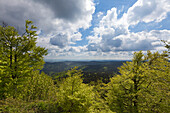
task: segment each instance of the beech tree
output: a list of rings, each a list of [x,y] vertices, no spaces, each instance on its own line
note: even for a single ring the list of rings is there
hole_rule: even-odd
[[[149,76],[146,78],[147,82],[147,89],[146,87],[142,94],[143,99],[142,100],[143,103],[141,107],[143,112],[158,112],[165,113],[170,112],[169,110],[170,110],[169,104],[170,104],[170,67],[170,63],[168,60],[167,56],[168,56],[167,52],[160,54],[157,52],[152,54],[149,50],[145,58],[147,61],[145,64],[144,69],[144,74]]]
[[[170,56],[170,40],[169,42],[164,40],[161,41],[164,42],[165,46],[168,50],[168,58],[170,58],[169,54]]]
[[[33,24],[32,26],[33,21],[26,20],[25,29],[25,34],[24,32],[21,36],[18,32],[14,27],[8,26],[0,26],[0,58],[1,64],[0,62],[1,67],[0,68],[1,72],[0,74],[2,82],[0,84],[1,87],[0,92],[1,98],[3,98],[10,92],[11,94],[7,96],[13,96],[15,97],[15,93],[17,93],[22,86],[23,85],[19,83],[22,83],[26,77],[28,77],[31,71],[41,69],[44,63],[43,59],[43,55],[45,55],[47,54],[47,50],[44,48],[37,46],[36,45],[36,36],[37,36],[36,32],[36,28]]]
[[[55,87],[54,82],[51,77],[42,72],[40,75],[39,71],[33,71],[29,74],[31,75],[28,79],[27,77],[27,81],[25,81],[24,85],[24,89],[22,90],[21,97],[22,99],[27,101],[38,100],[46,100],[50,99],[52,101],[56,94],[56,85]]]
[[[81,70],[77,70],[77,67],[76,67],[69,71],[68,72],[68,77],[59,84],[59,87],[57,93],[57,99],[59,106],[60,107],[59,112],[72,112],[76,113],[80,112],[83,113],[90,112],[91,107],[93,106],[94,100],[94,95],[95,95],[93,91],[93,87],[83,83],[82,84],[83,80],[81,78],[82,74]]]
[[[170,50],[170,42],[163,40],[161,41],[164,42],[165,46],[168,50],[169,52]]]
[[[131,113],[135,113],[156,112],[160,112],[164,113],[168,112],[169,108],[170,99],[169,97],[170,85],[169,83],[170,79],[169,74],[170,76],[170,64],[168,61],[167,56],[167,52],[160,54],[157,52],[152,54],[149,50],[146,56],[141,53],[143,52],[134,53],[134,57],[132,61],[133,62],[128,62],[119,68],[120,75],[114,76],[116,77],[111,78],[111,82],[108,85],[108,89],[107,98],[106,98],[111,110],[115,112],[122,113],[130,112]]]

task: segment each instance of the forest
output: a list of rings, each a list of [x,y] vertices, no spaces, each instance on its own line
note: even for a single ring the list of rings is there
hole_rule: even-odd
[[[82,75],[83,73],[82,79],[83,77],[83,83],[89,83],[93,81],[95,82],[100,79],[101,80],[105,83],[107,83],[109,82],[111,77],[118,73],[119,73],[117,67],[119,67],[125,63],[127,62],[125,61],[115,61],[111,60],[109,61],[69,61],[51,62],[45,62],[43,69],[40,71],[42,71],[46,74],[50,76],[54,79],[59,79],[67,76],[67,71],[77,66],[78,68],[78,69],[82,70]]]
[[[102,74],[101,73],[100,65],[98,68],[98,72],[94,72],[96,75],[88,73],[89,71],[83,72],[83,69],[90,70],[88,69],[94,70],[93,67],[88,68],[82,65],[73,66],[67,70],[64,69],[57,73],[47,73],[43,72],[44,60],[44,56],[48,54],[48,50],[47,49],[36,45],[37,35],[37,27],[33,25],[33,21],[26,20],[25,27],[25,33],[21,34],[17,31],[17,29],[11,26],[5,25],[0,26],[0,112],[5,113],[170,113],[170,64],[169,60],[170,48],[170,43],[166,41],[162,41],[166,49],[168,50],[161,53],[157,52],[152,52],[148,50],[146,55],[141,51],[135,52],[131,61],[123,62],[122,63],[115,74],[110,70],[107,77]],[[115,69],[114,64],[113,67],[109,67],[109,69]],[[102,68],[106,70],[108,68]]]

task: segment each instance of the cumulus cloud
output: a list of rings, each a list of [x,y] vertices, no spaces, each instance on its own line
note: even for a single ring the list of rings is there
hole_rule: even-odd
[[[82,34],[80,32],[76,32],[78,33],[75,33],[71,36],[72,42],[81,41],[82,40],[81,36],[82,38]]]
[[[86,48],[82,46],[73,47],[69,46],[71,47],[68,47],[68,51],[66,52],[76,53],[80,54],[82,52],[86,51]]]
[[[115,8],[110,9],[112,10],[108,10],[106,16],[103,16],[103,17],[99,23],[98,27],[95,27],[94,30],[94,36],[90,36],[86,38],[89,40],[89,45],[87,46],[89,51],[93,51],[98,50],[99,52],[99,50],[103,52],[108,52],[113,50],[113,48],[120,47],[122,43],[123,42],[119,39],[116,39],[114,38],[120,35],[124,35],[128,33],[128,29],[121,23],[119,21],[117,18],[118,14],[117,13],[117,9]]]
[[[28,19],[29,19],[33,21],[40,27],[43,27],[40,29],[46,30],[50,27],[48,25],[51,24],[51,20],[53,20],[54,16],[53,12],[49,9],[46,8],[41,4],[36,3],[31,0],[1,0],[0,3],[0,22],[4,21],[5,22],[9,25],[11,25],[17,27],[22,31],[23,28],[24,30],[25,20]],[[53,28],[51,25],[51,28]],[[48,22],[49,24],[47,24]],[[42,10],[39,10],[40,9]]]
[[[82,59],[91,58],[98,59],[102,58],[109,59],[112,57],[116,57],[120,58],[124,57],[128,58],[134,51],[143,50],[157,50],[155,49],[164,50],[161,48],[162,44],[160,40],[170,40],[170,30],[157,30],[145,31],[134,33],[128,29],[129,27],[143,22],[145,23],[154,22],[158,23],[165,19],[170,11],[170,0],[136,0],[138,1],[127,10],[123,15],[121,10],[119,11],[114,7],[107,11],[105,16],[103,12],[99,12],[94,15],[95,19],[95,26],[92,31],[93,35],[86,37],[88,44],[83,46],[72,46],[78,41],[82,41],[82,35],[79,29],[87,29],[91,26],[92,16],[95,10],[95,5],[93,0],[0,0],[0,22],[4,21],[9,25],[15,26],[22,32],[24,28],[25,20],[27,19],[32,20],[39,29],[41,31],[37,41],[37,45],[45,47],[48,49],[49,53],[48,57],[50,58],[55,57],[63,59],[63,56],[68,56],[64,58],[69,58],[73,56],[77,60],[80,56]],[[120,14],[124,16],[120,16]]]
[[[81,33],[78,32],[80,28],[86,29],[90,27],[91,26],[92,14],[94,13],[95,9],[95,5],[92,0],[78,0],[80,1],[74,0],[23,0],[1,0],[0,3],[0,22],[4,21],[5,22],[9,25],[15,26],[21,30],[21,32],[24,30],[25,20],[28,19],[33,21],[39,29],[41,29],[43,35],[45,35],[49,37],[48,35],[52,35],[50,37],[57,34],[66,34],[68,38],[63,41],[63,40],[60,39],[60,36],[52,37],[49,41],[54,45],[61,47],[68,45],[65,43],[71,44],[76,41],[80,41],[81,39]],[[59,41],[63,44],[59,44],[59,42],[55,42],[55,41]],[[64,41],[67,41],[66,43]]]
[[[122,43],[122,40],[118,39],[111,39],[114,38],[107,35],[103,35],[102,40],[100,44],[100,47],[103,52],[107,52],[111,51],[113,47],[120,47]]]
[[[117,48],[114,50],[118,51],[116,50],[127,51],[135,51],[144,50],[142,51],[151,50],[156,50],[156,48],[161,47],[162,47],[161,39],[162,40],[169,40],[170,42],[170,31],[168,30],[153,30],[149,32],[144,31],[136,33],[130,33],[127,35],[122,35],[118,37],[117,38],[121,40],[122,40],[122,44],[120,48]]]
[[[110,9],[112,10],[108,10],[106,16],[103,16],[103,17],[99,23],[98,27],[96,27],[92,30],[94,30],[94,35],[92,36],[87,37],[87,38],[89,41],[89,45],[87,46],[89,51],[93,51],[98,50],[99,52],[99,50],[103,52],[108,52],[113,50],[114,48],[119,47],[121,46],[122,42],[120,39],[116,39],[114,38],[120,35],[124,35],[128,33],[128,29],[127,28],[123,23],[119,22],[119,19],[117,19],[118,14],[117,13],[117,9],[115,8]]]
[[[150,43],[153,42],[158,39],[156,39],[153,37],[150,38],[146,37],[150,34],[148,33],[141,32],[137,33],[133,33],[126,35],[118,37],[121,41],[122,39],[122,44],[120,48],[116,48],[116,50],[129,51],[138,51],[143,50],[143,51],[147,50],[151,50],[155,47]]]
[[[103,17],[103,12],[99,12],[98,11],[97,16],[99,19],[102,15]]]
[[[95,35],[87,37],[88,41],[89,39],[88,51],[96,51],[107,52],[130,51],[135,51],[144,50],[142,51],[150,50],[154,50],[159,47],[162,46],[160,42],[160,40],[168,40],[170,37],[170,31],[168,30],[159,30],[145,31],[134,33],[129,31],[129,26],[137,24],[140,22],[153,22],[151,21],[159,22],[166,18],[167,13],[170,12],[170,2],[167,0],[138,0],[133,6],[128,9],[127,13],[124,13],[122,17],[118,19],[118,15],[119,13],[116,8],[113,8],[107,11],[107,14],[103,17],[99,23],[99,25],[93,29]]]
[[[125,15],[124,13],[124,18],[127,18],[127,22],[131,25],[134,25],[140,22],[145,22],[147,23],[153,21],[160,22],[164,19],[166,18],[167,14],[170,10],[170,1],[168,0],[138,0],[133,6],[129,8],[128,12]]]
[[[98,45],[94,43],[90,43],[87,47],[89,52],[90,51],[97,51],[99,47],[98,46]]]
[[[90,0],[82,0],[84,1],[78,0],[80,1],[74,0],[68,0],[70,1],[66,0],[34,0],[35,2],[42,3],[46,7],[52,10],[53,12],[54,10],[55,17],[56,17],[70,21],[71,21],[75,22],[80,20],[84,18],[85,17],[87,16],[85,15],[92,15],[90,14],[94,11],[94,7],[91,7],[95,4]]]
[[[51,38],[50,39],[50,43],[53,45],[55,45],[61,48],[65,47],[68,43],[68,39],[66,35],[60,34],[56,35],[55,37]]]
[[[133,56],[133,52],[135,51],[144,50],[142,51],[151,50],[163,50],[161,40],[169,40],[170,38],[170,31],[168,30],[159,30],[143,31],[135,33],[130,31],[129,30],[129,26],[135,25],[141,22],[160,22],[164,19],[165,19],[167,14],[169,11],[169,6],[170,2],[167,1],[169,0],[158,1],[160,0],[139,0],[131,7],[130,7],[126,14],[125,12],[122,17],[118,19],[119,13],[116,8],[113,8],[107,11],[106,15],[100,12],[97,14],[99,18],[101,18],[97,26],[93,28],[93,35],[91,35],[86,38],[89,42],[88,43],[81,51],[74,48],[67,49],[67,52],[65,52],[65,55],[69,56],[81,56],[82,59],[90,58],[93,59],[98,59],[102,58],[105,59],[116,58],[116,57],[120,59],[125,58],[125,59],[129,58]]]

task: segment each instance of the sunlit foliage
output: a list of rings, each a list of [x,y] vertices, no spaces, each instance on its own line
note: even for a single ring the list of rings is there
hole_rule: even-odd
[[[0,98],[9,97],[11,96],[16,97],[18,92],[21,92],[23,85],[22,87],[22,82],[26,81],[26,77],[30,76],[30,72],[34,70],[41,69],[44,63],[43,59],[43,55],[47,55],[47,50],[44,48],[37,46],[36,45],[36,36],[37,36],[36,32],[36,28],[33,24],[32,26],[32,21],[27,20],[25,26],[25,33],[21,35],[18,32],[14,27],[3,25],[5,26],[0,26],[0,61],[1,67],[0,65],[1,75],[1,80],[0,87],[1,85],[0,92]]]
[[[159,52],[152,53],[149,50],[145,56],[142,52],[135,52],[132,61],[124,63],[119,69],[119,74],[109,77],[113,77],[105,83],[103,83],[101,78],[98,78],[96,73],[96,80],[88,84],[83,83],[83,75],[81,70],[76,67],[63,73],[60,73],[55,76],[51,77],[40,71],[44,65],[43,56],[47,54],[47,49],[37,46],[36,45],[36,27],[32,25],[32,21],[26,20],[26,26],[25,33],[21,36],[14,27],[8,26],[0,26],[0,112],[9,112],[14,113],[18,112],[53,113],[111,113],[115,112],[120,113],[169,113],[170,107],[170,63],[168,60],[169,47],[168,43],[164,41],[168,50],[160,54]],[[105,66],[104,70],[108,70]]]
[[[170,92],[170,65],[168,61],[165,57],[167,56],[166,53],[160,54],[157,52],[152,54],[149,50],[146,56],[142,54],[142,52],[135,53],[132,62],[128,62],[119,68],[121,74],[116,76],[112,78],[111,77],[111,81],[108,85],[108,89],[107,100],[109,104],[111,110],[120,113],[125,113],[127,112],[134,113],[143,112],[141,113],[152,112],[159,112],[164,113],[168,112],[169,108],[170,98],[169,96]]]

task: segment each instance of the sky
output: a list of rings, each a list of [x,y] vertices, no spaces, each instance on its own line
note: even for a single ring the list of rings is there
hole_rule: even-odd
[[[51,60],[59,61],[64,60],[129,60],[133,58],[133,53],[137,51],[141,51],[145,54],[147,50],[151,50],[153,52],[157,51],[161,52],[165,50],[164,46],[161,40],[166,40],[170,41],[170,0],[0,0],[0,23],[4,22],[11,26],[15,26],[20,32],[24,32],[25,19],[26,21],[28,19],[34,22],[34,25],[38,27],[37,34],[38,32],[37,42],[37,46],[45,47],[48,51],[48,55],[44,57],[46,61]]]

